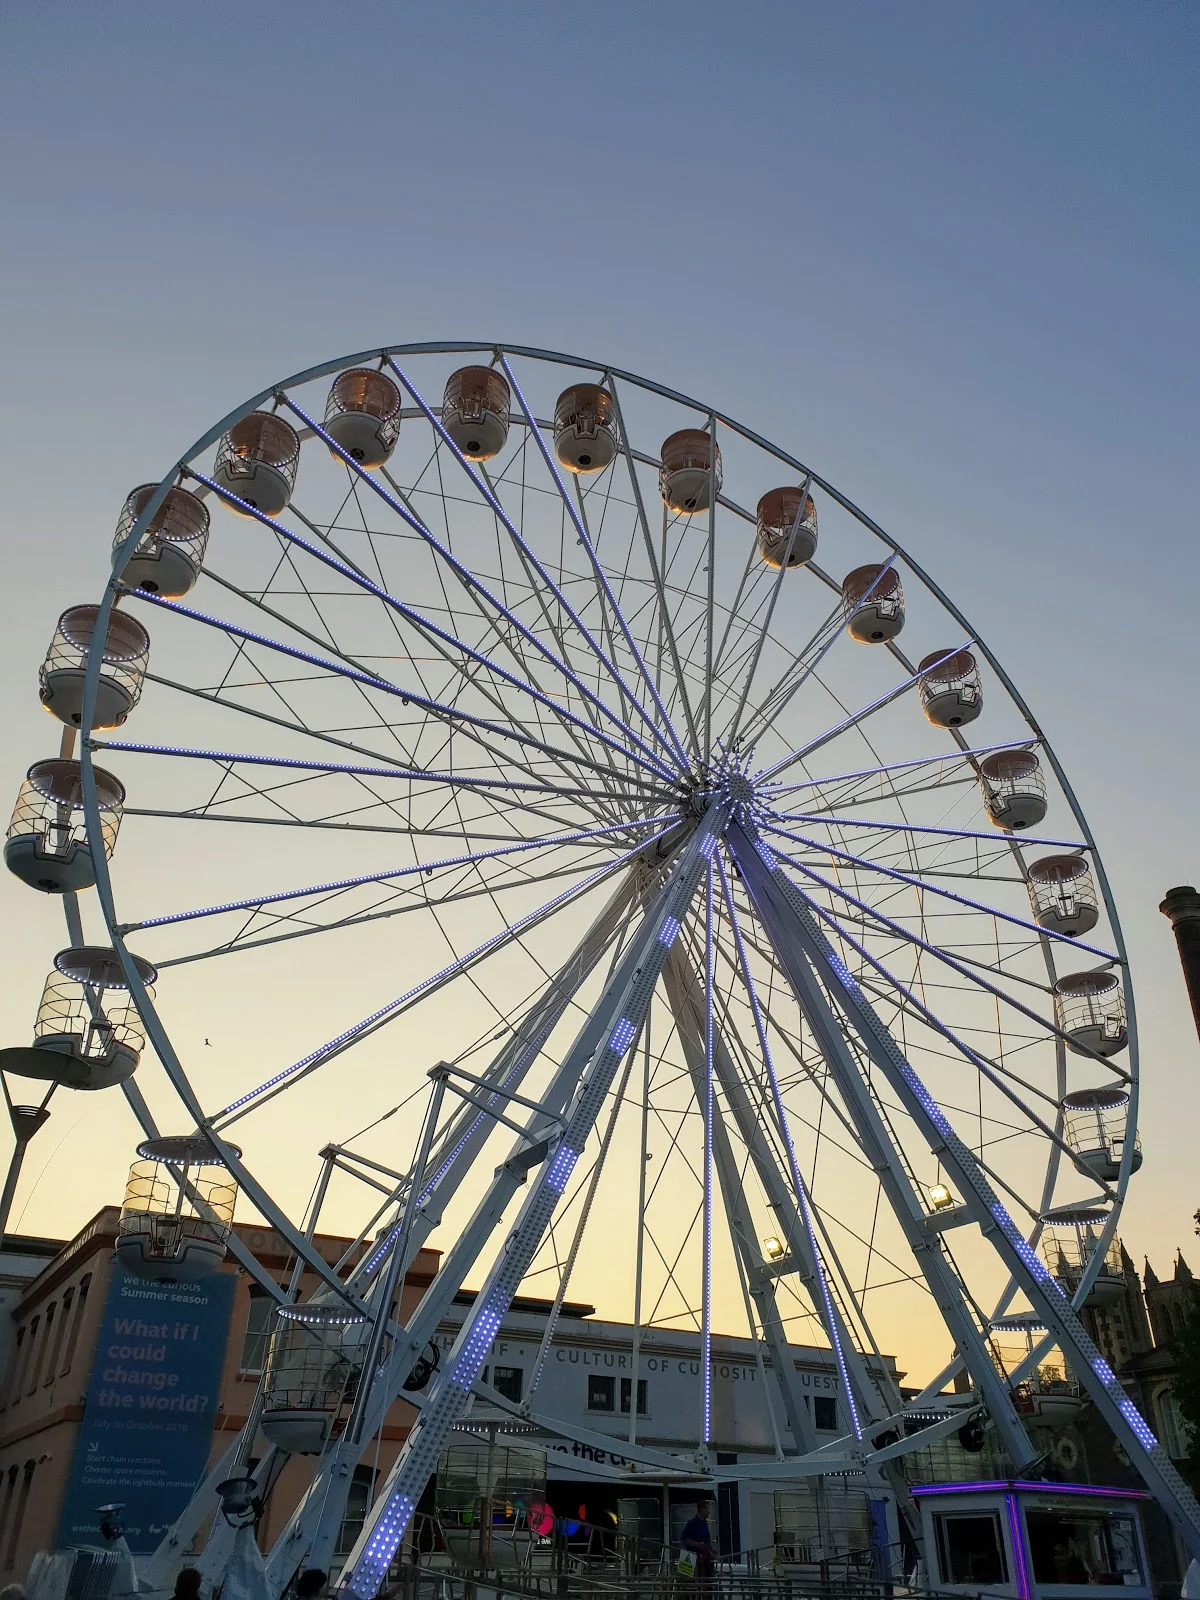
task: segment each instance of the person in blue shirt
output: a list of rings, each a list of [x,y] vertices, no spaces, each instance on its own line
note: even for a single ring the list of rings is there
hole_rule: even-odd
[[[703,1498],[696,1501],[696,1513],[684,1526],[681,1543],[684,1550],[693,1550],[697,1555],[696,1578],[707,1578],[713,1576],[713,1545],[708,1519],[711,1508],[711,1500]]]

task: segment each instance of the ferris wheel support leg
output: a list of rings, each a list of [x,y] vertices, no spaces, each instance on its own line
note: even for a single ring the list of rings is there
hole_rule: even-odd
[[[607,1097],[620,1064],[639,1034],[665,959],[713,853],[725,815],[723,802],[714,802],[680,853],[677,865],[648,906],[645,917],[584,1026],[564,1058],[562,1070],[577,1074],[581,1083],[557,1135],[531,1145],[515,1158],[529,1169],[539,1163],[530,1190],[460,1330],[445,1367],[432,1384],[425,1403],[348,1558],[340,1590],[350,1600],[373,1600],[390,1566],[450,1432],[461,1413],[519,1285],[534,1258]]]
[[[769,850],[735,829],[733,847],[755,900],[772,903],[772,920],[781,932],[783,946],[794,953],[792,965],[777,944],[791,977],[795,954],[838,997],[840,1007],[876,1066],[957,1184],[978,1225],[1056,1340],[1073,1372],[1179,1533],[1191,1556],[1200,1559],[1200,1505],[1091,1339],[1070,1302],[1046,1267],[1029,1247],[964,1141],[960,1139],[827,939],[802,895],[773,864]]]
[[[1016,1467],[1021,1470],[1037,1457],[989,1353],[985,1339],[970,1309],[966,1293],[943,1248],[940,1236],[925,1227],[925,1210],[908,1179],[904,1162],[873,1100],[805,950],[795,910],[783,890],[790,887],[779,870],[767,866],[746,834],[736,824],[727,834],[729,845],[755,909],[777,954],[894,1213],[946,1325],[986,1401],[989,1412]]]
[[[629,872],[594,921],[582,940],[505,1042],[485,1075],[505,1089],[518,1088],[578,991],[610,945],[637,889],[637,872]],[[344,1437],[331,1442],[299,1504],[276,1539],[267,1562],[268,1580],[280,1589],[304,1558],[339,1531],[358,1453],[351,1452]],[[371,1386],[363,1437],[372,1438],[411,1370],[466,1276],[486,1235],[472,1224],[445,1258],[402,1337],[397,1334],[390,1363]],[[466,1108],[460,1120],[453,1121],[431,1162],[436,1174],[434,1184],[413,1218],[405,1249],[406,1267],[441,1219],[441,1212],[471,1170],[493,1128],[489,1119]],[[497,1221],[523,1179],[501,1166],[483,1202]],[[563,1111],[578,1083],[559,1072],[550,1086],[544,1104],[551,1113]],[[349,1280],[356,1285],[366,1276],[362,1269]]]

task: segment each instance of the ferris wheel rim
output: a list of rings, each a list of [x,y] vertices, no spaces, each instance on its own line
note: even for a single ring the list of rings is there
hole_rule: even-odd
[[[590,370],[619,380],[710,417],[801,474],[833,499],[892,552],[963,626],[969,639],[997,675],[1051,765],[1082,832],[1105,900],[1110,926],[1124,975],[1130,1039],[1130,1129],[1136,1131],[1137,1082],[1137,1042],[1132,985],[1118,916],[1101,857],[1080,806],[1048,740],[991,648],[969,626],[951,599],[898,542],[829,483],[785,451],[717,409],[626,370],[558,352],[531,347],[468,341],[449,341],[375,347],[309,368],[264,390],[208,431],[160,482],[128,536],[105,594],[105,603],[110,611],[124,556],[126,560],[180,472],[248,412],[301,384],[380,356],[448,355],[484,352]],[[1132,1137],[1123,1155],[1116,1200],[1105,1229],[1105,1241],[1114,1232],[1132,1168]],[[102,895],[102,905],[115,948],[124,954],[123,935]],[[105,628],[97,625],[88,659],[89,693],[96,693],[92,663]],[[85,780],[85,810],[97,805],[94,781]],[[81,758],[85,771],[91,770],[91,741],[84,737]],[[102,874],[111,904],[112,889],[106,861],[100,865],[97,888]],[[153,1001],[142,992],[147,1009],[154,1009]]]

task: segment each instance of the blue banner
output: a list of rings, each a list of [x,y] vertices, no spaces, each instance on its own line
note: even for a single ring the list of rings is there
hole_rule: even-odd
[[[58,1547],[96,1542],[97,1505],[123,1502],[127,1541],[133,1553],[150,1553],[182,1510],[207,1467],[227,1345],[236,1274],[215,1272],[192,1284],[155,1284],[133,1276],[114,1263],[59,1527]]]

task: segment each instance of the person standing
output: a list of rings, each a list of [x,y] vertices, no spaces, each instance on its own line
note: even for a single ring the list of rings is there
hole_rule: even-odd
[[[684,1526],[681,1543],[684,1550],[692,1551],[697,1555],[696,1574],[697,1579],[709,1579],[714,1575],[713,1542],[708,1520],[712,1502],[705,1497],[696,1501],[695,1514]]]

